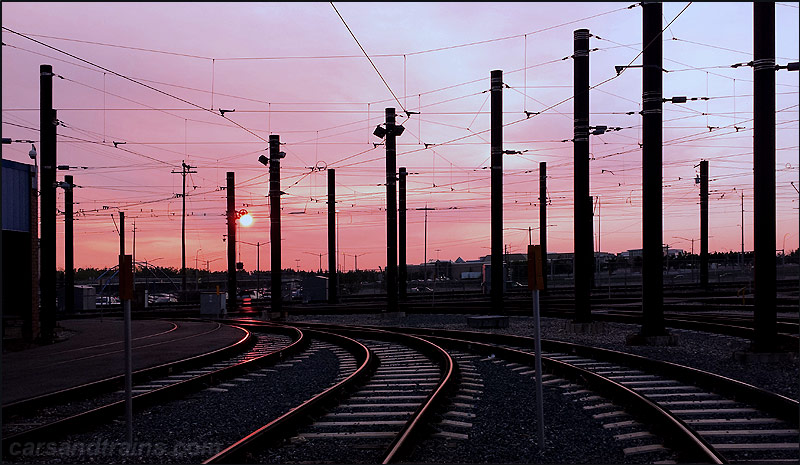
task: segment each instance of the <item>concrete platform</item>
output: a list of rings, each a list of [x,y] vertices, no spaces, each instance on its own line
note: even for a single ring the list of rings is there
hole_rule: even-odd
[[[62,320],[58,323],[67,340],[48,345],[12,352],[2,354],[2,403],[4,404],[123,374],[124,369],[123,322],[120,318]],[[241,339],[245,333],[241,330],[211,322],[171,322],[163,320],[133,320],[131,330],[133,351],[132,358],[134,370],[146,368],[204,353],[230,345]]]
[[[509,320],[508,316],[494,315],[487,315],[485,316],[481,316],[467,317],[467,323],[470,328],[508,328]]]

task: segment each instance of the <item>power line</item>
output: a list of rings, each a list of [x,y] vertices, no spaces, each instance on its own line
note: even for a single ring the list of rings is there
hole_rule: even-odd
[[[378,69],[374,63],[356,37],[338,10],[332,2],[330,2],[331,6],[332,6],[355,41],[377,73],[400,107],[407,116],[410,115],[394,93],[391,88],[383,77]]]

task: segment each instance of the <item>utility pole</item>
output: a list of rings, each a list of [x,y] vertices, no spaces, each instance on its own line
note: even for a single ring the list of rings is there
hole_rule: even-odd
[[[643,180],[643,227],[642,304],[643,316],[641,332],[642,337],[666,335],[663,313],[663,272],[662,179],[662,42],[662,3],[646,0],[643,4],[643,44],[644,48],[642,56],[643,77],[642,132],[643,148],[642,152]]]
[[[386,205],[387,217],[387,254],[386,277],[387,301],[387,311],[394,312],[398,311],[397,302],[398,297],[397,288],[397,234],[396,161],[396,143],[395,108],[386,108],[385,117],[386,135],[385,139],[386,155],[386,183],[387,201]]]
[[[236,217],[234,172],[227,172],[226,180],[227,184],[226,190],[227,192],[227,237],[228,241],[227,250],[228,272],[227,270],[228,286],[227,306],[230,312],[236,311],[237,303],[236,254]]]
[[[406,183],[407,171],[405,167],[399,167],[399,211],[398,215],[399,219],[399,281],[398,285],[399,291],[399,300],[404,303],[407,299],[407,262],[406,251],[407,241],[406,237],[407,233],[406,224]]]
[[[65,292],[64,303],[65,312],[69,314],[74,312],[74,251],[73,247],[74,243],[73,228],[74,221],[73,214],[73,176],[66,174],[64,187],[65,197]]]
[[[40,280],[41,298],[41,308],[40,312],[41,328],[41,340],[45,343],[53,342],[56,312],[56,187],[57,146],[56,141],[57,115],[53,107],[52,79],[53,74],[51,65],[40,65],[40,129],[41,169],[40,180],[41,224],[40,264],[41,274]]]
[[[505,313],[503,306],[503,296],[505,284],[503,274],[503,178],[503,134],[502,130],[503,118],[502,114],[503,106],[503,83],[502,70],[491,70],[490,75],[491,112],[490,125],[491,134],[490,138],[491,174],[491,240],[491,307],[494,312]]]
[[[763,352],[774,350],[777,331],[776,294],[776,211],[775,164],[776,160],[775,133],[775,2],[754,2],[754,106],[754,136],[753,140],[754,154],[754,279],[755,283],[754,296],[755,305],[754,312],[755,337],[752,346],[753,350]]]
[[[540,225],[540,241],[543,266],[542,265],[543,288],[544,293],[547,293],[548,286],[547,283],[547,235],[546,226],[547,222],[546,207],[547,202],[546,177],[546,162],[539,162],[539,181],[540,193],[539,197]]]
[[[744,221],[744,194],[743,190],[740,194],[741,202],[741,244],[740,265],[740,269],[744,270],[745,260],[745,255],[744,234],[744,230],[745,226]]]
[[[424,275],[423,277],[423,281],[427,282],[427,212],[429,209],[426,204],[424,216],[424,262],[423,271]]]
[[[328,304],[334,304],[338,303],[337,261],[336,238],[335,190],[335,170],[329,167],[328,172],[328,255],[329,258],[328,271],[329,280],[328,285]]]
[[[182,291],[183,295],[181,300],[186,299],[186,274],[185,251],[185,224],[186,200],[185,202],[186,194],[186,174],[197,173],[196,171],[191,171],[194,167],[189,165],[182,161],[181,171],[172,171],[173,174],[181,174],[183,179],[183,187],[181,196],[182,198],[182,223],[181,239],[182,261],[181,269]]]
[[[574,33],[574,137],[573,141],[574,153],[574,259],[574,267],[575,321],[581,323],[591,322],[591,307],[590,296],[593,262],[593,246],[589,248],[593,240],[589,191],[590,182],[589,171],[590,148],[589,141],[589,40],[590,34],[588,29],[576,29]]]
[[[707,160],[701,160],[700,165],[700,284],[702,289],[708,289],[708,262],[709,258],[708,251],[708,235],[709,231],[708,214],[708,196],[709,166]]]
[[[281,192],[280,187],[280,159],[286,155],[280,150],[280,142],[279,135],[269,135],[269,183],[270,217],[271,263],[271,303],[272,311],[278,312],[283,320],[286,316],[283,311],[282,300],[281,242],[280,199]]]

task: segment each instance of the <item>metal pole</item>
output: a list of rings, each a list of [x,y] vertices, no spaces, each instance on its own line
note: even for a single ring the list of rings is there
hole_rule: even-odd
[[[540,194],[539,198],[540,224],[540,243],[542,252],[543,268],[543,273],[544,291],[547,292],[548,285],[547,284],[547,232],[546,228],[547,220],[547,211],[546,206],[547,202],[546,179],[546,162],[539,162],[539,180]]]
[[[769,351],[775,348],[774,342],[777,331],[776,296],[776,211],[775,164],[776,160],[775,145],[775,4],[771,2],[754,2],[754,167],[754,274],[755,282],[754,295],[755,305],[754,312],[755,334],[753,349],[759,351]]]
[[[539,449],[543,449],[545,445],[544,438],[543,407],[542,367],[541,342],[540,312],[539,303],[539,291],[535,289],[532,292],[533,302],[534,332],[535,370],[537,421],[537,425],[539,442],[538,443]]]
[[[641,333],[645,336],[657,336],[665,334],[663,314],[663,264],[664,258],[662,220],[662,68],[662,6],[660,2],[644,1],[643,8],[643,83],[642,139],[643,143],[642,157],[643,173],[643,261],[642,268],[643,316]]]
[[[66,174],[65,179],[66,186],[65,187],[65,289],[64,306],[66,314],[74,312],[74,251],[73,247],[74,243],[73,228],[74,224],[73,211],[73,176]]]
[[[741,192],[741,246],[740,265],[740,269],[744,270],[745,260],[744,229],[745,226],[744,221],[744,192]]]
[[[185,252],[185,218],[186,204],[185,200],[186,196],[186,164],[182,162],[182,224],[181,222],[182,228],[181,244],[182,256],[181,277],[183,297],[179,300],[183,301],[186,296],[186,275]]]
[[[395,108],[386,108],[385,117],[386,135],[385,139],[386,151],[386,183],[387,201],[386,205],[387,217],[387,254],[386,277],[387,301],[387,311],[396,313],[398,296],[397,287],[397,234],[396,161],[396,151]]]
[[[574,267],[575,321],[584,323],[591,321],[591,312],[590,293],[592,277],[593,259],[592,255],[593,247],[588,247],[593,241],[591,215],[588,202],[590,181],[589,172],[590,147],[589,142],[589,40],[590,34],[588,29],[579,29],[574,31],[574,150],[574,255]]]
[[[41,167],[40,182],[41,226],[40,261],[41,275],[40,279],[41,299],[40,319],[41,323],[41,341],[48,344],[53,341],[56,311],[56,195],[55,187],[57,158],[56,133],[57,123],[56,112],[52,107],[53,100],[52,89],[52,78],[53,74],[51,65],[40,65],[40,131]]]
[[[708,187],[709,166],[707,160],[701,160],[700,165],[700,234],[700,282],[701,288],[708,289],[708,263],[709,259],[708,250],[708,235],[709,231],[708,214]]]
[[[132,369],[131,322],[131,303],[129,299],[122,295],[121,301],[123,305],[124,319],[124,347],[125,391],[126,431],[126,439],[128,444],[133,444],[132,434],[133,428],[132,423],[133,419],[132,400]],[[125,231],[124,212],[120,212],[120,255],[119,270],[118,270],[120,294],[122,293],[123,284],[123,266],[125,266]]]
[[[282,276],[281,263],[280,198],[280,161],[282,155],[279,149],[280,144],[279,135],[269,135],[269,152],[270,156],[269,169],[270,178],[269,182],[270,212],[271,269],[271,305],[272,311],[279,312],[281,318],[285,318],[282,305]]]
[[[503,85],[502,70],[493,70],[490,74],[491,116],[490,126],[491,132],[491,238],[491,307],[494,312],[504,313],[502,298],[504,289],[503,266],[503,182],[502,178],[503,172],[503,138],[502,127],[503,119],[502,115],[503,105],[502,97]]]
[[[405,167],[399,167],[399,211],[398,215],[399,219],[399,281],[398,285],[399,291],[399,299],[404,303],[407,299],[407,279],[406,236],[407,232],[406,227],[406,182],[407,172]]]
[[[336,304],[338,301],[338,281],[336,263],[337,259],[336,238],[335,190],[335,169],[328,169],[328,253],[329,257],[328,272],[329,277],[328,288],[328,300],[329,304]]]
[[[226,189],[227,193],[227,229],[228,245],[227,249],[228,273],[228,298],[227,306],[230,311],[235,311],[237,305],[236,296],[237,290],[236,267],[236,257],[235,253],[236,241],[236,226],[235,193],[234,172],[228,172],[226,177],[227,185]]]

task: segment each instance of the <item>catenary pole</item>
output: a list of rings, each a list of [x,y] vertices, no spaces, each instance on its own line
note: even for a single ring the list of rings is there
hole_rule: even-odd
[[[645,1],[643,5],[643,42],[644,48],[642,56],[643,69],[642,120],[643,211],[642,215],[643,223],[642,299],[643,315],[641,333],[644,337],[666,335],[663,314],[663,265],[662,188],[662,23],[663,20],[661,2]]]
[[[386,277],[387,301],[387,311],[394,312],[398,311],[397,304],[397,236],[396,169],[396,141],[395,108],[386,108],[385,115],[386,136],[385,140],[386,152],[386,183],[387,201],[386,205],[387,219],[387,254]]]
[[[701,160],[700,165],[700,286],[704,289],[708,289],[708,267],[709,263],[708,246],[709,225],[708,218],[708,196],[709,166],[707,160]]]
[[[765,352],[774,350],[777,331],[776,296],[776,179],[775,166],[776,160],[775,135],[775,2],[754,2],[754,58],[753,62],[754,88],[754,135],[753,139],[754,157],[754,225],[754,312],[755,334],[752,346],[755,351]]]
[[[226,179],[227,184],[226,188],[227,198],[227,236],[228,240],[227,249],[227,277],[228,283],[227,302],[227,306],[230,311],[235,311],[237,303],[236,297],[237,291],[236,266],[236,257],[235,253],[236,247],[236,229],[235,224],[236,220],[235,199],[235,172],[227,172]]]
[[[56,139],[57,116],[53,106],[52,78],[53,74],[51,65],[40,65],[40,148],[41,152],[40,189],[41,230],[40,263],[41,274],[40,278],[41,300],[40,318],[41,324],[41,341],[48,344],[53,341],[55,324],[56,310],[56,193],[55,185],[56,179],[57,152]]]
[[[574,267],[575,321],[583,323],[591,321],[590,295],[593,261],[591,243],[593,241],[590,204],[588,203],[590,182],[589,171],[590,148],[589,141],[589,40],[590,34],[588,29],[579,29],[574,31],[574,139],[574,189],[573,193],[574,209]]]
[[[503,106],[503,70],[491,70],[490,75],[490,88],[491,106],[490,129],[491,133],[490,140],[491,174],[490,172],[491,197],[490,201],[491,205],[491,292],[490,296],[492,311],[504,314],[503,303],[503,294],[505,282],[503,274],[503,167],[503,134],[502,130],[503,118],[502,114]]]
[[[335,170],[329,167],[327,176],[328,178],[328,231],[328,273],[329,277],[328,284],[328,300],[329,304],[334,304],[338,302],[337,265],[336,260],[337,256],[336,243],[336,224],[335,201]]]
[[[398,205],[399,209],[398,213],[399,225],[398,239],[399,245],[399,253],[398,257],[399,265],[398,281],[399,295],[399,300],[403,302],[407,301],[407,258],[406,253],[407,241],[406,237],[407,233],[406,225],[407,227],[406,216],[407,209],[406,200],[406,185],[407,171],[405,167],[399,167],[399,198]]]
[[[67,314],[74,312],[74,241],[73,228],[74,224],[73,201],[73,176],[67,174],[64,178],[65,182],[64,192],[65,196],[65,238],[64,242],[65,246],[65,288],[64,307]]]
[[[548,288],[547,269],[547,210],[546,206],[547,202],[546,176],[546,162],[539,162],[539,183],[540,193],[539,197],[540,225],[540,242],[542,254],[543,290],[546,294]]]
[[[282,289],[281,251],[280,188],[280,160],[284,155],[280,150],[280,140],[279,135],[269,135],[269,184],[270,218],[271,264],[271,307],[273,312],[278,312],[281,318],[285,318],[283,312]]]

